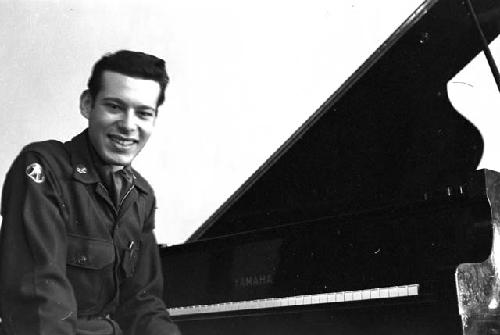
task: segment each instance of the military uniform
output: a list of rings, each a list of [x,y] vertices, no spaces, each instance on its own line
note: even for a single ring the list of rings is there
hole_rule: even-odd
[[[116,334],[179,334],[176,326],[172,324],[162,300],[163,280],[157,245],[153,234],[155,202],[152,188],[137,172],[129,168],[132,178],[117,202],[113,198],[110,182],[103,174],[105,170],[89,141],[86,130],[68,142],[47,141],[34,143],[25,147],[15,161],[7,174],[3,190],[1,212],[3,219],[0,237],[0,313],[4,334],[38,334],[45,335],[85,333],[92,334],[93,321],[102,320],[113,327]],[[81,325],[90,329],[78,331]]]

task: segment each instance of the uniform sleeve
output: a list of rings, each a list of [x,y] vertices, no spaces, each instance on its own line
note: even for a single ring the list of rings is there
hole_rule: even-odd
[[[2,320],[2,327],[5,334],[46,335],[75,333],[76,303],[71,285],[66,276],[66,237],[65,226],[59,193],[56,188],[57,184],[48,166],[39,155],[31,152],[22,152],[15,160],[6,177],[2,194],[2,223],[0,235],[0,316]]]
[[[125,335],[141,334],[148,335],[180,335],[180,332],[175,324],[171,320],[162,299],[163,293],[163,277],[159,253],[159,249],[152,229],[154,226],[154,207],[144,227],[152,228],[144,232],[141,240],[139,254],[134,272],[134,276],[126,280],[121,289],[121,294],[120,305],[117,310],[114,318],[120,325]]]

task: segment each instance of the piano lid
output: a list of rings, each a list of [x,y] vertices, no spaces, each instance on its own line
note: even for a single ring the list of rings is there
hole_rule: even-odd
[[[464,3],[460,0],[430,0],[423,3],[315,113],[187,240],[192,241],[270,227],[310,219],[317,215],[335,215],[379,207],[421,196],[428,187],[446,186],[465,179],[478,165],[482,154],[483,142],[479,131],[453,108],[447,97],[447,82],[481,51],[480,36]],[[472,3],[479,18],[487,40],[491,42],[500,32],[500,0],[474,0]]]

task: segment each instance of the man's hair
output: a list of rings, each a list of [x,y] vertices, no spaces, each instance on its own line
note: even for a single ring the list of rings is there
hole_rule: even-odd
[[[107,70],[119,73],[127,76],[144,79],[153,80],[159,83],[160,89],[156,107],[160,106],[164,101],[165,95],[165,89],[169,81],[165,66],[165,61],[152,55],[141,52],[137,52],[126,50],[121,50],[114,53],[110,53],[106,54],[94,64],[91,75],[88,81],[88,89],[93,102],[102,86],[102,73]]]

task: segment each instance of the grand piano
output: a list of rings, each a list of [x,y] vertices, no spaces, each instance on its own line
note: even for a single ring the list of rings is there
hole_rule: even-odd
[[[478,130],[452,107],[447,95],[447,83],[497,36],[500,30],[500,0],[430,0],[424,2],[318,110],[183,244],[160,248],[165,276],[165,303],[184,335],[197,334],[308,334],[403,334],[407,335],[458,334],[500,334],[500,277],[498,273],[500,214],[500,174],[489,170],[476,170],[483,152],[483,140]]]

